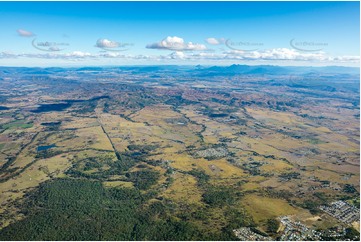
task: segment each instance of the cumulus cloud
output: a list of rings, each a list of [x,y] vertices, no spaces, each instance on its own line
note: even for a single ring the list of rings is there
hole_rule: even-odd
[[[192,61],[213,61],[217,63],[241,61],[285,61],[288,63],[302,61],[300,62],[324,63],[328,64],[337,63],[359,63],[360,57],[358,56],[328,56],[325,52],[310,53],[300,52],[294,49],[280,48],[273,49],[252,51],[245,52],[237,50],[227,51],[218,53],[203,51],[194,52],[178,50],[166,55],[133,55],[131,54],[125,55],[118,52],[110,52],[92,53],[79,51],[75,51],[67,53],[61,53],[57,52],[49,53],[24,53],[0,52],[0,59],[31,58],[50,59],[54,59],[74,61],[79,61],[93,59],[100,60],[105,58],[131,60],[143,60],[156,61],[169,60]]]
[[[95,55],[87,52],[77,51],[72,51],[74,52],[64,53],[22,53],[18,54],[7,52],[2,52],[0,53],[0,57],[1,59],[22,58],[31,58],[50,59],[69,59],[67,60],[76,59],[85,59],[98,57]]]
[[[223,38],[216,38],[210,37],[212,38],[208,38],[205,40],[208,44],[215,45],[220,45],[225,43],[225,39]]]
[[[106,39],[98,39],[95,46],[96,47],[100,48],[107,51],[124,51],[129,49],[125,49],[125,47],[130,46],[134,45],[133,44],[127,43],[121,43],[119,42]]]
[[[285,48],[274,48],[276,49],[261,50],[251,51],[233,50],[225,53],[227,57],[232,58],[250,60],[295,60],[310,61],[317,60],[322,61],[328,58],[324,52],[320,52],[306,53],[297,51],[297,50]]]
[[[96,43],[96,47],[101,48],[117,48],[121,46],[121,43],[114,41],[106,39],[98,39]]]
[[[206,45],[189,42],[185,42],[182,38],[174,36],[175,37],[168,36],[168,37],[159,42],[150,44],[147,45],[146,48],[153,49],[163,49],[167,50],[186,51],[200,51],[208,49],[204,46]]]
[[[310,53],[306,53],[297,51],[293,49],[281,48],[277,48],[275,49],[262,50],[252,51],[242,51],[238,50],[226,51],[221,53],[201,52],[195,52],[193,53],[176,51],[166,56],[162,56],[162,59],[168,59],[191,60],[199,61],[203,60],[208,61],[273,61],[300,61],[309,62],[332,63],[338,62],[341,63],[355,63],[359,62],[359,56],[327,56],[325,52]]]
[[[332,58],[332,60],[336,61],[345,62],[358,62],[360,61],[360,57],[358,56],[340,56]]]
[[[92,54],[88,52],[76,51],[74,51],[70,53],[66,53],[62,56],[69,57],[81,58],[88,57],[92,57]]]
[[[29,31],[21,29],[18,29],[17,32],[19,36],[26,37],[34,37],[35,35],[35,34]]]
[[[168,56],[172,59],[183,59],[187,56],[183,53],[185,52],[177,51],[172,53]]]

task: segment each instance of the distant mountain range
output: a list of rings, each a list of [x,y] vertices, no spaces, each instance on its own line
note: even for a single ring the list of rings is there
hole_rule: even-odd
[[[219,73],[231,75],[240,74],[265,74],[272,75],[305,74],[359,74],[361,69],[354,67],[332,66],[321,67],[287,66],[258,65],[254,66],[244,65],[237,65],[235,64],[230,66],[220,66],[206,67],[202,68],[201,66],[197,66],[197,70],[204,72],[208,72],[208,74],[221,74]]]
[[[182,71],[191,72],[197,76],[232,76],[241,74],[246,75],[280,75],[301,74],[308,75],[315,74],[319,75],[326,74],[339,74],[360,75],[360,69],[356,67],[333,66],[319,67],[293,66],[254,65],[256,66],[234,64],[229,66],[200,66],[202,65],[192,66],[163,65],[157,66],[130,66],[108,67],[93,67],[71,68],[49,67],[51,68],[27,67],[0,67],[0,74],[13,74],[18,73],[34,75],[46,75],[63,73],[68,71],[90,73],[99,73],[109,71],[117,73],[127,72],[130,73],[142,73],[147,72],[151,73],[166,72],[184,72]]]

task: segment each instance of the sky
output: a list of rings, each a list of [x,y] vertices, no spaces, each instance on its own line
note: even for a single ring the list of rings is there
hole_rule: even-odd
[[[196,65],[227,65],[232,64],[325,66],[330,65],[359,66],[360,44],[360,2],[0,2],[0,66],[95,66],[118,65],[161,65],[165,64]]]

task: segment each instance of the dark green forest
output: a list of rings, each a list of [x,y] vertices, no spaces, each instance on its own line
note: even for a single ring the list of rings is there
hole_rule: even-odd
[[[7,227],[0,231],[0,240],[235,240],[229,225],[243,225],[241,215],[235,211],[229,210],[227,216],[232,219],[223,229],[210,232],[211,228],[205,228],[188,221],[189,216],[195,216],[186,212],[181,216],[175,216],[174,211],[177,205],[162,199],[156,199],[157,192],[151,190],[147,191],[142,191],[137,188],[105,188],[100,182],[82,179],[75,179],[63,178],[46,182],[28,194],[22,207],[22,213],[26,215],[26,218]],[[208,214],[207,208],[203,212]],[[212,199],[210,194],[207,199]]]

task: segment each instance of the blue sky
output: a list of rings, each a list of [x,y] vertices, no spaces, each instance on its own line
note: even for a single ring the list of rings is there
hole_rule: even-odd
[[[334,65],[359,66],[360,41],[359,10],[359,2],[0,2],[1,41],[0,50],[0,65],[13,66],[79,66],[94,65],[195,64],[220,65],[237,64],[312,65]]]

